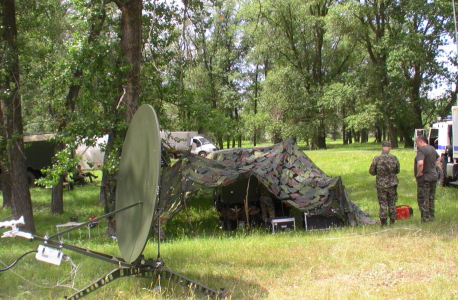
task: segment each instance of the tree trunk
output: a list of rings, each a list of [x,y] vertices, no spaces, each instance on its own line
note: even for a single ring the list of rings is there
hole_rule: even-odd
[[[347,145],[348,144],[346,132],[347,129],[346,128],[345,122],[342,122],[342,131],[343,145]]]
[[[255,83],[254,81],[255,86],[254,91],[254,114],[256,117],[257,111],[257,107],[258,91],[259,87],[258,86],[258,80],[259,72],[258,74],[259,69],[259,65],[256,65],[255,78]],[[254,128],[253,139],[253,146],[256,146],[257,144],[257,129],[256,124]]]
[[[104,207],[104,212],[108,213],[114,210],[114,204],[116,199],[116,195],[117,179],[116,174],[110,174],[107,170],[103,170],[100,190],[98,203]],[[109,137],[106,146],[104,156],[104,161],[108,161],[109,154],[113,152],[116,138],[119,133],[113,130],[109,132]],[[107,218],[108,224],[107,235],[112,236],[116,236],[116,227],[115,216],[111,216]],[[117,157],[121,157],[121,149],[116,149],[118,150]],[[116,114],[116,106],[113,106],[113,113]]]
[[[412,148],[414,147],[414,143],[412,137],[412,135],[406,132],[404,132],[404,148]]]
[[[421,100],[421,87],[423,79],[422,73],[418,67],[414,67],[415,73],[411,80],[409,80],[412,86],[411,95],[411,99],[412,111],[414,116],[414,120],[412,123],[408,122],[415,128],[423,128]],[[410,73],[409,71],[405,73]]]
[[[140,77],[140,68],[142,44],[142,14],[143,2],[140,0],[113,0],[121,11],[121,48],[125,62],[125,71],[121,74],[122,80],[121,79],[123,93],[116,108],[122,104],[125,106],[125,122],[129,125],[138,107],[138,103],[141,86]],[[115,196],[117,184],[115,175],[109,175],[104,171],[102,182],[101,195],[98,199],[104,198],[105,205],[105,209],[108,209],[109,203]],[[114,232],[115,221],[110,218],[109,223],[110,232]],[[113,137],[109,137],[114,139],[117,132],[113,132]],[[122,154],[119,150],[118,157]],[[106,197],[108,192],[111,197]]]
[[[112,207],[116,199],[116,191],[117,183],[116,178],[113,174],[109,174],[105,171],[103,171],[103,179],[100,191],[99,198],[99,202],[103,205],[105,213],[109,213],[112,209]],[[108,220],[112,220],[112,217],[109,217]]]
[[[13,146],[7,150],[9,160],[9,164],[11,168],[11,184],[12,206],[12,215],[15,220],[23,216],[26,224],[21,228],[25,231],[31,233],[35,233],[35,229],[33,217],[33,211],[29,187],[24,153],[22,133],[19,138],[11,139]],[[15,129],[11,128],[7,130],[10,137],[15,132],[22,132],[22,128],[16,131]],[[23,118],[19,118],[21,123]],[[19,124],[16,124],[15,128],[17,128]]]
[[[140,78],[140,69],[142,42],[142,14],[143,2],[140,0],[116,0],[115,2],[121,11],[121,47],[123,55],[126,60],[126,70],[123,74],[123,94],[122,99],[126,107],[125,117],[125,121],[129,124],[138,107],[138,101],[141,87]]]
[[[63,203],[63,185],[64,177],[69,174],[60,174],[60,176],[58,184],[53,186],[52,188],[51,209],[51,213],[54,215],[58,215],[63,213],[64,212]],[[55,149],[54,152],[57,153],[62,150],[64,150],[65,146],[66,145],[61,142],[57,142],[54,149]],[[63,116],[60,118],[61,122],[61,123],[59,127],[59,131],[60,131],[66,126],[65,119]],[[72,112],[75,109],[73,108]],[[68,101],[68,97],[67,95],[67,99]],[[67,107],[68,109],[68,105],[67,103]]]
[[[321,118],[320,123],[320,128],[318,129],[317,144],[318,149],[326,149],[326,130],[324,122],[324,118]]]
[[[11,207],[12,202],[11,187],[11,177],[7,169],[3,167],[2,169],[1,180],[1,185],[3,200],[3,208],[10,207]]]
[[[32,205],[27,177],[26,162],[24,153],[21,100],[19,92],[20,80],[18,48],[16,44],[17,34],[15,8],[15,1],[11,0],[0,0],[2,16],[2,31],[1,36],[2,50],[0,58],[0,68],[3,72],[1,78],[1,100],[0,113],[2,117],[2,135],[7,142],[7,162],[11,176],[11,183],[12,215],[15,220],[24,216],[25,224],[21,229],[30,233],[35,233]]]
[[[347,138],[348,144],[352,144],[353,142],[352,136],[352,132],[353,131],[349,130],[347,132]]]
[[[353,130],[354,140],[355,138],[355,143],[360,143],[360,132],[358,131]]]
[[[51,209],[51,213],[54,215],[62,214],[64,212],[63,207],[63,189],[64,175],[61,175],[59,179],[59,180],[58,184],[53,186],[52,188]]]
[[[376,130],[376,138],[375,142],[377,143],[381,143],[382,141],[382,130],[379,125],[378,127],[377,125]]]
[[[280,143],[282,141],[281,134],[279,130],[274,130],[272,137],[272,143],[275,144]]]
[[[98,203],[105,207],[111,204],[106,202],[110,200],[110,191],[112,190],[111,186],[113,183],[113,181],[116,182],[114,174],[109,174],[107,171],[103,170],[102,175],[101,184]],[[112,153],[114,146],[117,132],[111,131],[108,136],[108,140],[106,146],[104,154],[104,161],[108,161],[108,157],[110,153]]]
[[[318,136],[317,137],[317,145],[318,149],[326,149],[326,137],[321,134]]]
[[[390,118],[388,122],[389,137],[391,145],[391,149],[392,147],[393,149],[398,148],[397,134],[397,130],[394,126],[393,122]]]
[[[218,146],[220,149],[220,150],[224,149],[224,145],[223,138],[218,136],[216,139],[218,144]]]
[[[361,143],[367,143],[368,141],[368,134],[367,129],[362,129],[361,132]]]
[[[404,141],[404,148],[412,148],[414,147],[414,143],[412,138],[414,131],[410,126],[406,125],[403,126],[402,122],[400,126],[401,133],[401,137],[400,142]]]

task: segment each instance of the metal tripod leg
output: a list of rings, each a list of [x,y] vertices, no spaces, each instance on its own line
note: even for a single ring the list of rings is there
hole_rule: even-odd
[[[135,276],[136,274],[135,273],[136,269],[119,268],[113,270],[93,283],[87,286],[81,290],[74,294],[70,296],[64,298],[67,299],[79,299],[98,289],[115,280],[119,278],[131,276]]]
[[[69,299],[79,299],[119,278],[126,277],[130,277],[153,278],[157,277],[171,281],[180,285],[200,292],[215,299],[225,299],[227,296],[224,291],[217,291],[172,271],[163,269],[135,268],[119,268],[113,270],[93,283],[74,294],[64,298]]]
[[[202,293],[207,296],[214,297],[214,299],[225,299],[228,295],[222,290],[218,291],[211,288],[207,286],[197,282],[177,273],[170,270],[162,269],[163,270],[149,271],[141,271],[137,277],[153,278],[155,273],[159,276],[159,278],[171,281],[180,285],[197,291]]]

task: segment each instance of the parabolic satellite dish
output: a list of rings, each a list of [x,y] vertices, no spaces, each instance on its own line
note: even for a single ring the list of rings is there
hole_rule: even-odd
[[[116,225],[118,244],[122,258],[127,262],[133,262],[140,256],[146,244],[151,227],[155,210],[157,205],[157,198],[160,173],[161,153],[161,143],[158,120],[155,112],[152,106],[144,104],[136,112],[129,126],[123,147],[118,175],[118,182],[116,194],[116,210],[118,210],[141,201],[142,203],[120,213],[116,215]]]

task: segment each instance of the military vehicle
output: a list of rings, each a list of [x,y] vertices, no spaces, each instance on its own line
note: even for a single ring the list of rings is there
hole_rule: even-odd
[[[52,133],[24,133],[24,151],[26,159],[27,173],[28,182],[30,187],[35,186],[35,180],[44,177],[42,170],[52,166],[55,149],[55,142],[51,140],[55,135]],[[103,163],[103,153],[99,145],[93,146],[80,145],[76,151],[76,155],[81,155],[82,159],[79,163],[83,169],[100,168]],[[106,136],[101,139],[97,142],[104,142],[107,136]]]
[[[33,187],[35,184],[35,180],[44,176],[41,170],[48,167],[52,166],[52,159],[54,156],[55,147],[55,143],[49,140],[55,135],[50,133],[42,134],[32,134],[24,133],[24,150],[26,158],[27,174],[29,186]]]

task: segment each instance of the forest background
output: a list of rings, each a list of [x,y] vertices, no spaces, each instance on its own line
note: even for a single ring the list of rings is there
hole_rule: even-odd
[[[56,132],[57,152],[53,169],[48,170],[48,183],[53,185],[51,213],[63,213],[62,186],[63,174],[78,163],[71,153],[79,142],[93,143],[97,137],[110,134],[106,147],[100,202],[107,204],[114,197],[117,169],[124,136],[130,120],[140,104],[149,103],[156,109],[162,130],[196,130],[213,138],[220,149],[239,146],[245,138],[254,144],[268,140],[274,143],[290,137],[306,142],[310,147],[326,149],[326,137],[342,138],[344,144],[367,141],[370,135],[377,141],[389,139],[395,149],[401,141],[407,147],[413,147],[412,135],[415,128],[422,128],[437,116],[445,116],[456,101],[456,90],[445,88],[442,94],[431,94],[436,87],[452,87],[456,81],[456,72],[446,66],[456,66],[456,53],[444,51],[454,36],[453,7],[449,1],[394,1],[274,0],[206,1],[76,0],[65,1],[1,0],[0,75],[1,92],[0,118],[3,207],[11,206],[14,219],[24,215],[26,220],[25,231],[34,232],[33,211],[26,178],[22,133]]]

